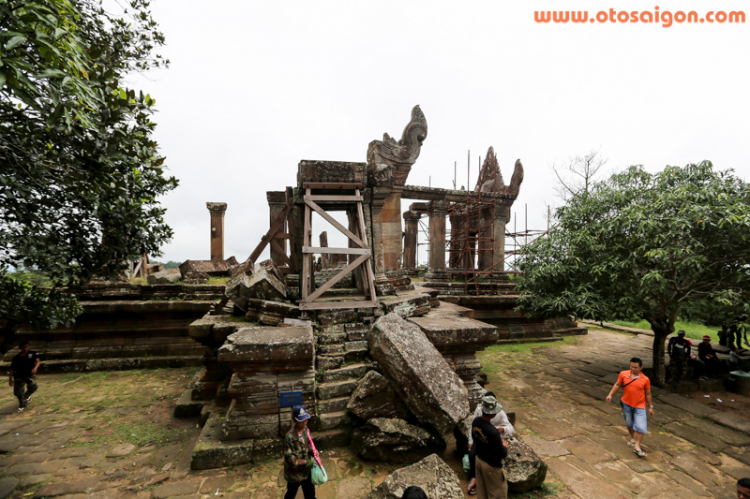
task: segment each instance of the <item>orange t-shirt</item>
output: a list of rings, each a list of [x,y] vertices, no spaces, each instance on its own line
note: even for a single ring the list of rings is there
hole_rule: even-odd
[[[642,374],[637,378],[632,378],[630,369],[619,373],[617,382],[624,387],[623,390],[622,402],[634,408],[646,408],[646,403],[645,392],[651,388],[650,381],[648,377]]]

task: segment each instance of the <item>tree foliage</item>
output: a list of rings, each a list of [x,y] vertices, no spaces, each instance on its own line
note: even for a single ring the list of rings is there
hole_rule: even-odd
[[[48,327],[69,323],[80,311],[73,300],[61,295],[54,287],[85,283],[95,274],[113,274],[122,268],[124,260],[144,253],[157,254],[161,245],[173,236],[157,198],[177,186],[176,178],[166,176],[164,162],[152,137],[155,125],[152,119],[154,99],[127,87],[123,78],[135,71],[146,71],[169,63],[152,51],[165,41],[148,10],[149,1],[133,0],[121,17],[105,11],[100,0],[0,0],[0,316]],[[9,278],[8,268],[35,268],[49,277],[54,289],[45,289]]]
[[[569,313],[579,317],[597,320],[642,318],[649,322],[654,332],[654,367],[659,381],[663,383],[664,341],[673,330],[676,318],[697,304],[713,303],[725,307],[738,307],[750,288],[750,187],[730,171],[715,171],[708,161],[684,167],[667,167],[664,171],[652,174],[639,167],[634,167],[571,197],[555,214],[556,222],[549,235],[525,247],[520,258],[519,269],[526,274],[519,279],[522,309],[534,315],[547,316]]]

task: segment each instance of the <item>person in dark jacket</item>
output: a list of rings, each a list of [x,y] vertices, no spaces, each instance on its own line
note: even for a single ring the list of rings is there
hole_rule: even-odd
[[[691,352],[692,344],[685,338],[686,332],[683,330],[679,330],[677,336],[670,338],[668,343],[667,352],[670,357],[670,367],[669,365],[670,375],[667,382],[675,382],[680,381],[685,374],[688,360]]]
[[[304,406],[295,406],[292,412],[293,426],[284,438],[284,477],[287,482],[287,491],[283,499],[293,499],[297,496],[298,488],[302,488],[304,499],[315,499],[315,487],[311,479],[311,470],[315,463],[312,449],[309,443],[307,433],[307,424],[310,417]]]
[[[503,410],[501,404],[492,396],[482,398],[482,416],[474,419],[472,423],[471,434],[474,442],[472,446],[476,448],[476,469],[477,495],[479,499],[507,499],[508,483],[502,466],[507,454],[508,443],[502,440],[501,434],[491,422],[494,416]]]
[[[714,377],[726,371],[726,365],[724,361],[718,358],[711,344],[711,338],[707,335],[703,335],[703,341],[698,345],[699,354],[699,358],[704,364],[706,368],[706,374],[710,377]]]
[[[31,395],[39,388],[34,379],[40,364],[40,358],[37,352],[31,351],[29,345],[29,341],[24,340],[19,343],[19,353],[12,358],[9,374],[9,385],[14,388],[14,394],[20,403],[17,412],[23,412],[30,401],[31,403]]]

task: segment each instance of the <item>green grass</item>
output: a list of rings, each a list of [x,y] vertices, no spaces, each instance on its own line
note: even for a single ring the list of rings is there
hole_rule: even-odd
[[[165,427],[161,425],[149,423],[136,423],[132,424],[118,424],[115,428],[115,438],[121,441],[132,443],[138,446],[143,446],[151,444],[161,444],[175,442],[186,436],[192,430],[188,428],[174,429]]]
[[[675,333],[680,330],[685,330],[687,339],[688,338],[701,340],[704,335],[708,335],[712,338],[712,342],[719,342],[718,334],[719,326],[707,326],[703,324],[695,322],[677,321],[675,324]],[[628,327],[651,330],[650,324],[644,320],[638,322],[624,321],[610,321],[612,323]]]
[[[230,279],[230,277],[210,277],[207,284],[212,285],[225,285]]]
[[[577,338],[574,336],[564,336],[562,341],[546,342],[533,342],[504,344],[497,344],[487,347],[483,352],[492,353],[498,353],[502,352],[515,353],[534,353],[533,350],[537,348],[557,348],[568,345],[577,345]]]

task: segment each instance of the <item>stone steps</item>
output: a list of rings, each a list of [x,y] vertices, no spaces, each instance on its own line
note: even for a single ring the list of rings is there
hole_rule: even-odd
[[[334,354],[321,354],[319,351],[317,357],[316,355],[317,368],[325,370],[335,369],[340,367],[346,359],[346,353]]]
[[[348,446],[351,442],[352,438],[352,428],[337,428],[329,430],[314,432],[313,437],[316,448],[320,450],[326,450],[335,448]]]
[[[321,400],[326,400],[348,396],[356,389],[357,384],[357,380],[350,379],[348,380],[335,382],[323,383],[318,384],[316,389],[317,393],[317,398]]]
[[[325,355],[332,354],[345,353],[345,344],[321,344],[323,345],[318,345],[317,350],[318,354]]]
[[[341,411],[337,412],[331,412],[319,415],[319,424],[320,430],[327,430],[332,429],[337,427],[341,424],[348,421],[348,417],[346,411]]]
[[[322,383],[327,383],[331,382],[344,381],[351,378],[359,379],[367,372],[367,365],[362,362],[354,364],[350,364],[343,367],[328,370],[322,374]]]
[[[333,413],[345,410],[347,405],[350,398],[348,395],[341,397],[323,400],[318,400],[317,406],[318,410],[318,414]]]

